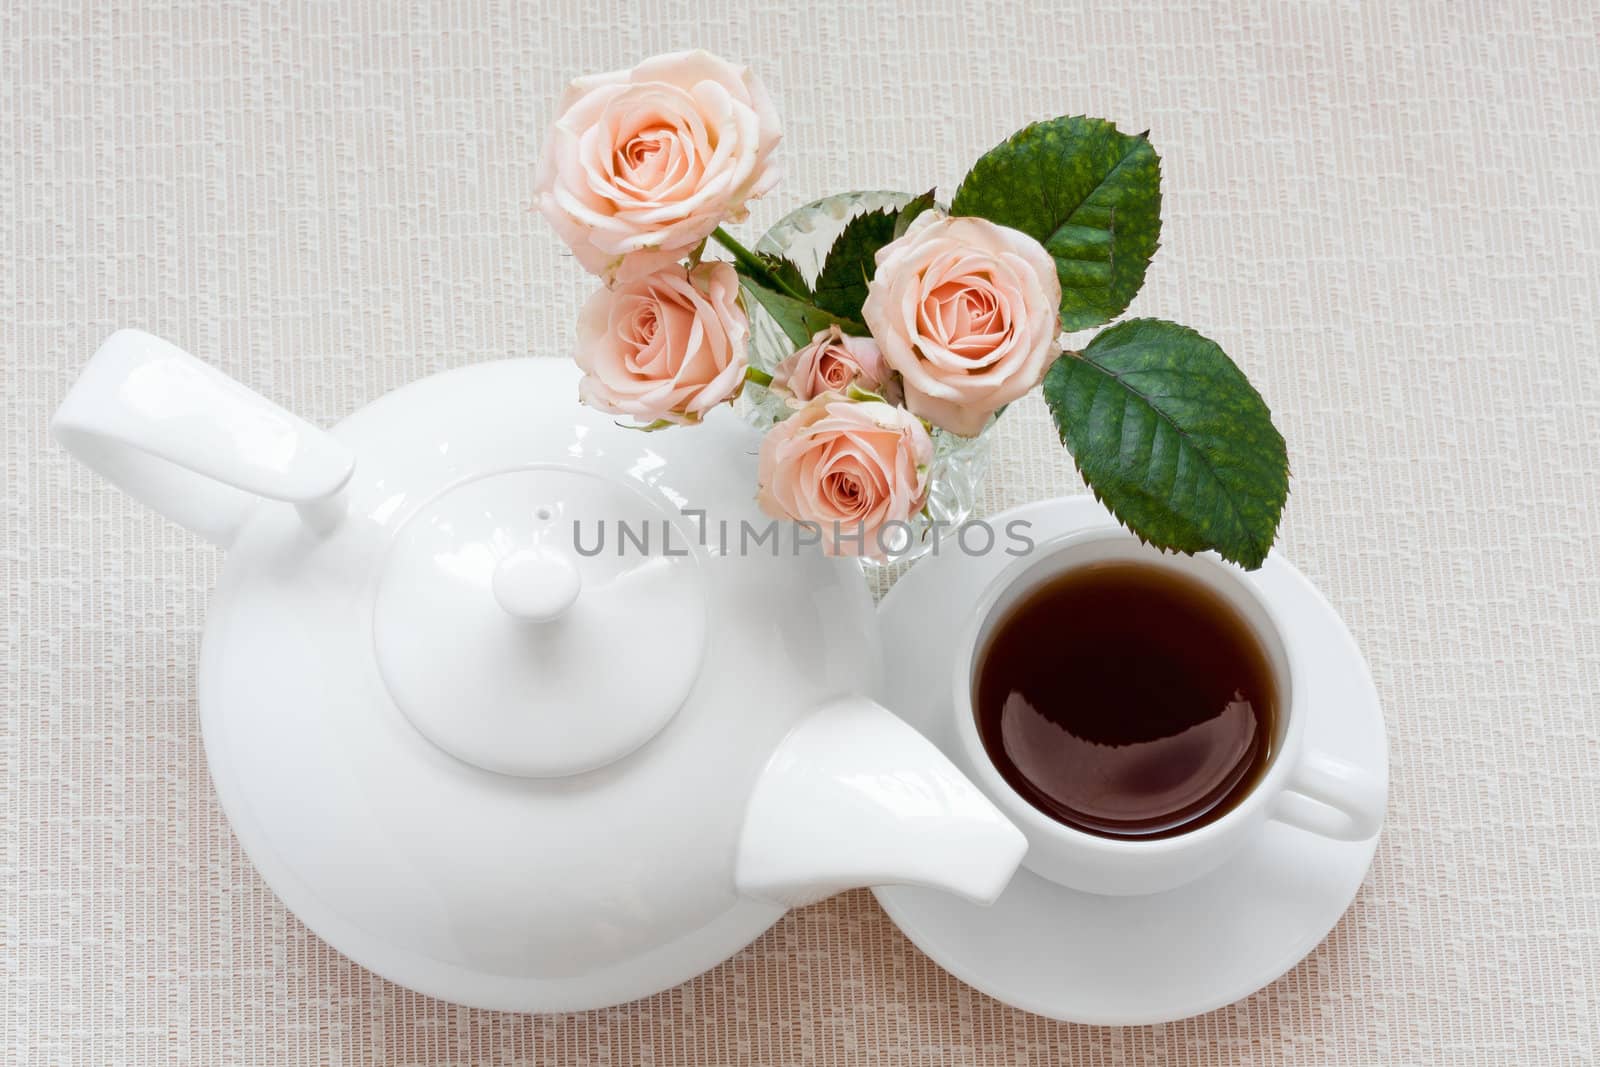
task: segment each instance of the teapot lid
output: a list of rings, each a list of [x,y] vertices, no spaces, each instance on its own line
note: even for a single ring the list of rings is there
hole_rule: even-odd
[[[578,774],[610,763],[639,747],[667,723],[688,696],[705,654],[707,606],[702,566],[680,518],[624,481],[561,464],[540,464],[473,477],[449,487],[419,507],[394,535],[381,566],[373,607],[373,644],[379,671],[394,703],[426,738],[463,761],[503,774],[541,778]]]

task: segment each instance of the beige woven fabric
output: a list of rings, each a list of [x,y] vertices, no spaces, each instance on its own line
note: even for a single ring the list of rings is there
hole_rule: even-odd
[[[721,10],[696,0],[607,8],[594,0],[246,4],[32,0],[0,7],[0,382],[4,477],[0,561],[6,595],[0,667],[0,1061],[9,1064],[916,1064],[1593,1063],[1600,1021],[1600,262],[1600,17],[1590,0],[1522,4],[1090,5],[751,0]],[[545,1019],[470,1011],[415,995],[368,974],[310,935],[266,889],[228,831],[206,774],[193,704],[198,635],[218,555],[100,484],[46,439],[46,419],[101,336],[126,324],[163,334],[322,424],[424,373],[505,355],[564,355],[587,280],[526,205],[539,134],[564,79],[696,43],[754,63],[787,117],[786,181],[742,232],[751,234],[802,199],[845,188],[952,189],[968,161],[1027,119],[1082,110],[1152,134],[1166,175],[1163,245],[1134,311],[1177,318],[1220,340],[1260,384],[1290,442],[1295,478],[1280,546],[1341,609],[1367,653],[1387,710],[1394,779],[1388,827],[1367,885],[1331,938],[1281,981],[1235,1006],[1169,1026],[1114,1031],[1055,1024],[1004,1007],[947,976],[903,940],[864,891],[793,913],[745,953],[688,985],[616,1010]],[[1078,487],[1035,401],[1007,416],[984,503],[991,510]]]

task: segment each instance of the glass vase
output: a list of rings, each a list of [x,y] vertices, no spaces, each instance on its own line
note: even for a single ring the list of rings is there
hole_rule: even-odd
[[[933,549],[935,523],[940,527],[940,540],[953,536],[954,528],[972,517],[989,457],[991,420],[981,433],[970,439],[933,427],[934,457],[929,469],[929,497],[924,512],[912,520],[909,542],[883,560],[862,557],[865,566],[875,567],[915,560]],[[836,194],[797,208],[774,224],[755,245],[756,251],[785,257],[794,263],[809,284],[815,284],[831,246],[852,218],[867,211],[900,208],[912,198],[909,194],[887,191],[859,191]],[[796,348],[778,324],[756,301],[748,300],[751,329],[750,363],[768,374]],[[789,413],[782,399],[760,386],[747,386],[736,404],[738,412],[762,432]]]

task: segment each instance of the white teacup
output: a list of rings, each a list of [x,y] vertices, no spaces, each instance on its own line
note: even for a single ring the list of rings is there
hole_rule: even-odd
[[[989,584],[957,649],[952,697],[956,762],[1025,833],[1030,845],[1023,864],[1043,878],[1079,890],[1113,896],[1161,892],[1200,877],[1222,864],[1274,819],[1334,840],[1363,840],[1376,833],[1382,822],[1385,785],[1361,769],[1331,755],[1305,748],[1305,724],[1318,694],[1305,690],[1282,635],[1282,620],[1240,570],[1215,558],[1157,554],[1121,530],[1092,530],[1041,543],[1036,551],[1010,564]],[[1072,569],[1112,560],[1175,572],[1201,583],[1235,609],[1247,623],[1271,666],[1279,696],[1271,761],[1253,789],[1226,814],[1173,837],[1121,839],[1098,836],[1062,824],[1021,796],[995,768],[980,737],[974,709],[975,684],[982,658],[996,626],[1035,589]]]

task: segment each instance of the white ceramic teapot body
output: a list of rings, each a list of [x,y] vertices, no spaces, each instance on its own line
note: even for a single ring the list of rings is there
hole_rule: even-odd
[[[870,700],[881,666],[871,601],[855,564],[761,541],[754,550],[729,539],[768,525],[753,506],[756,438],[727,411],[692,430],[640,434],[576,403],[576,370],[565,360],[527,359],[471,366],[398,389],[324,433],[165,342],[134,330],[107,339],[57,413],[52,429],[72,452],[141,500],[229,551],[207,620],[197,687],[210,773],[239,838],[268,883],[313,930],[362,964],[405,985],[458,1002],[523,1011],[579,1010],[626,1001],[678,983],[738,951],[790,907],[858,884],[921,883],[989,902],[1004,888],[1026,848],[1024,838],[933,746]]]

